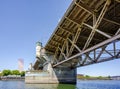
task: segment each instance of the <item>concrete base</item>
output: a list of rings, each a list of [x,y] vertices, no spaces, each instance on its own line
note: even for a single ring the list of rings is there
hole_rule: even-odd
[[[25,83],[33,83],[35,84],[42,83],[40,84],[44,83],[48,83],[46,84],[53,83],[67,83],[76,84],[76,69],[73,70],[69,68],[63,67],[57,67],[59,68],[49,69],[51,70],[44,72],[46,71],[34,71],[26,72],[25,81]]]
[[[25,79],[25,83],[36,83],[34,84],[39,83],[71,83],[75,84],[76,82],[76,69],[71,69],[70,66],[72,65],[67,65],[70,63],[65,63],[62,65],[56,66],[58,67],[53,68],[51,64],[53,63],[54,59],[54,55],[49,53],[49,52],[46,51],[44,47],[43,48],[40,42],[38,42],[36,48],[36,59],[37,59],[33,66],[31,65],[29,69],[33,71],[26,72]],[[40,71],[35,71],[38,70]],[[34,72],[33,70],[34,68]]]

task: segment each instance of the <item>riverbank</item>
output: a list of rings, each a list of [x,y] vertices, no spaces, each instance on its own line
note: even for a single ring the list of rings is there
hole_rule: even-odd
[[[118,78],[114,79],[116,78],[113,78],[113,76],[94,76],[84,75],[78,74],[77,77],[77,79],[84,80],[118,80]]]
[[[2,76],[1,75],[0,80],[25,80],[25,77],[10,77],[6,76]]]

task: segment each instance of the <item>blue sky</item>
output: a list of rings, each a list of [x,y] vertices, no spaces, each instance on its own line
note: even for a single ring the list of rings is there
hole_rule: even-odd
[[[29,63],[33,62],[35,59],[35,44],[37,41],[41,41],[43,43],[43,47],[44,46],[53,32],[57,25],[60,19],[63,15],[68,7],[72,1],[72,0],[27,0],[0,0],[0,70],[7,69],[18,69],[18,59],[24,59],[24,69],[26,70],[28,67]],[[120,71],[119,70],[120,66],[120,62],[119,60],[115,60],[113,61],[107,62],[99,64],[92,65],[80,68],[78,68],[78,73],[86,74],[91,75],[120,75]]]

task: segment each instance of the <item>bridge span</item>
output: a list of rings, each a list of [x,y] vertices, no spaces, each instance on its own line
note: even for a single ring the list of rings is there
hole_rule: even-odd
[[[46,47],[42,47],[42,44],[39,42],[37,42],[36,47],[36,60],[31,66],[31,67],[30,71],[26,73],[26,80],[25,78],[26,83],[61,83],[59,82],[66,83],[75,83],[76,81],[76,68],[78,67],[85,66],[93,64],[107,61],[120,58],[120,6],[120,0],[73,0],[71,4],[60,21],[55,29],[55,30],[45,46]]]

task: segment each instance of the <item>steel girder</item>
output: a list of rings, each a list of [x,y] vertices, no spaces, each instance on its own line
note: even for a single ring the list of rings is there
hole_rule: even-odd
[[[72,59],[78,58],[75,60],[79,60],[78,64],[75,66],[73,67],[78,67],[92,64],[97,63],[98,63],[106,61],[112,60],[116,58],[120,58],[120,34],[116,35],[115,35],[107,40],[100,43],[92,47],[85,50],[83,50],[76,54],[70,57],[66,58],[66,59],[61,61],[54,65],[52,66],[55,67],[69,61],[74,60]]]

